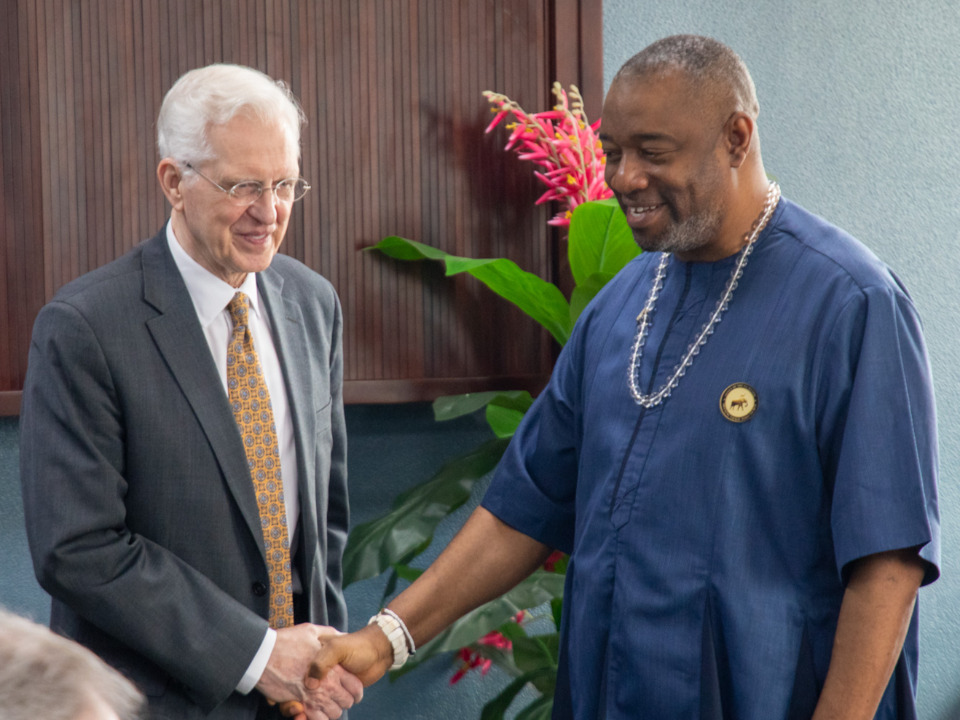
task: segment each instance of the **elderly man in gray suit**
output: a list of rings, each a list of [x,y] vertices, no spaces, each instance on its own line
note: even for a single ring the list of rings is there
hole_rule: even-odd
[[[304,678],[323,636],[346,628],[346,610],[341,590],[341,564],[348,524],[342,380],[341,308],[330,282],[278,251],[294,204],[310,187],[299,174],[301,109],[285,86],[250,68],[215,64],[183,75],[167,94],[158,117],[159,183],[172,209],[166,228],[121,258],[66,285],[40,313],[34,327],[21,418],[21,472],[29,541],[38,579],[53,598],[51,627],[88,647],[133,680],[147,696],[151,718],[279,718],[275,703],[297,701],[304,720],[334,719],[363,695],[360,681],[342,670],[320,687],[305,687]]]

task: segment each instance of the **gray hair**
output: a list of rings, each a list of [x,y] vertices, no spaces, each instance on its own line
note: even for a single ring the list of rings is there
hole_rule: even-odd
[[[645,76],[677,70],[683,73],[701,93],[714,100],[726,100],[734,105],[733,110],[745,112],[755,119],[759,113],[759,105],[753,80],[744,62],[731,48],[712,38],[693,35],[675,35],[656,41],[632,57],[623,65],[614,78],[614,83],[619,77]]]
[[[241,111],[265,122],[280,121],[284,126],[299,155],[301,126],[306,122],[305,116],[294,95],[283,81],[276,81],[260,71],[244,66],[227,64],[213,64],[184,73],[167,93],[162,103],[157,122],[157,143],[160,157],[196,163],[212,159],[214,154],[207,138],[207,130],[210,125],[220,125],[228,122]]]
[[[112,709],[121,720],[136,720],[143,705],[143,697],[131,682],[89,650],[31,621],[0,609],[0,706],[4,720],[72,720],[90,711],[98,699]]]

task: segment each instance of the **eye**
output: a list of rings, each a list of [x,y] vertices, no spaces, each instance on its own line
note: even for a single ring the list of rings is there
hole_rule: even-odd
[[[620,148],[612,147],[602,147],[601,151],[607,159],[608,163],[615,163],[619,161],[621,154]]]
[[[303,178],[289,178],[278,182],[275,187],[277,195],[280,199],[286,202],[292,202],[301,199],[306,193],[310,189],[310,185]]]
[[[665,162],[669,159],[670,151],[662,148],[641,148],[639,152],[642,158],[652,163],[660,163]]]
[[[258,198],[262,192],[262,184],[255,181],[245,181],[233,185],[230,191],[230,195],[239,200],[249,200]]]

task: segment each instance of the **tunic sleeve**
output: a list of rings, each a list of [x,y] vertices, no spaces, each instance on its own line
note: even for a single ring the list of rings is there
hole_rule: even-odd
[[[578,457],[577,442],[580,425],[579,395],[581,383],[581,353],[578,346],[584,323],[580,323],[559,357],[549,383],[525,416],[500,463],[482,504],[488,510],[510,526],[549,546],[570,553],[573,546]]]
[[[927,562],[924,585],[939,577],[940,550],[937,481],[938,462],[935,408],[930,369],[919,320],[910,298],[898,286],[864,288],[844,305],[829,333],[822,358],[818,391],[818,438],[828,489],[832,494],[831,523],[837,567],[845,582],[850,562],[874,553],[920,546],[920,556]]]

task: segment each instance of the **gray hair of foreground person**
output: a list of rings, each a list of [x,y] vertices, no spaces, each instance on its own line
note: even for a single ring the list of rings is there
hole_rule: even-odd
[[[132,683],[90,651],[38,624],[0,609],[0,716],[6,720],[138,720],[144,698]]]

